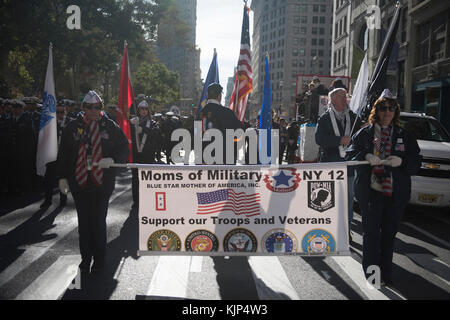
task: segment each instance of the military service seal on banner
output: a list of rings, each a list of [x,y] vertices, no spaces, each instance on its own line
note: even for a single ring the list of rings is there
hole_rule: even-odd
[[[214,234],[207,230],[196,230],[188,235],[185,241],[185,247],[186,251],[207,252],[218,251],[219,246],[219,242],[217,238]]]
[[[317,254],[330,253],[335,252],[336,246],[336,242],[333,236],[328,232],[324,230],[320,229],[315,229],[310,231],[303,237],[302,242],[302,249],[304,253],[313,254]]]
[[[273,229],[265,234],[262,240],[262,244],[263,251],[273,253],[286,253],[297,252],[298,245],[298,241],[293,233],[285,229]]]
[[[228,232],[224,238],[223,243],[223,247],[224,251],[229,252],[256,252],[258,243],[256,238],[254,234],[250,231],[246,229],[242,228],[238,228],[232,230]]]
[[[281,168],[277,169],[269,169],[269,174],[265,174],[263,180],[266,184],[266,188],[273,192],[281,193],[285,193],[293,191],[297,189],[301,180],[299,172],[298,174],[295,168]]]
[[[316,211],[323,212],[334,207],[335,205],[335,190],[334,181],[308,181],[308,207]]]
[[[151,234],[147,242],[147,246],[149,251],[181,251],[181,241],[179,237],[175,232],[165,229],[161,229]]]

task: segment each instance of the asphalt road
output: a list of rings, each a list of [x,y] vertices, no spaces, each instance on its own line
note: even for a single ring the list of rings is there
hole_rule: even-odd
[[[118,177],[116,190],[111,199],[107,221],[108,225],[107,268],[99,274],[78,276],[76,267],[79,261],[77,222],[73,201],[70,195],[66,207],[62,209],[57,208],[58,196],[54,196],[54,204],[45,210],[38,209],[43,200],[38,193],[24,198],[3,199],[0,214],[0,299],[50,299],[159,300],[163,299],[228,300],[354,300],[450,299],[450,210],[409,207],[404,217],[395,245],[393,276],[395,280],[395,287],[377,289],[367,287],[361,268],[362,231],[360,215],[356,214],[352,227],[354,241],[351,245],[351,257],[310,257],[304,258],[296,256],[268,257],[245,257],[137,256],[138,232],[137,211],[131,211],[131,176],[125,171]]]

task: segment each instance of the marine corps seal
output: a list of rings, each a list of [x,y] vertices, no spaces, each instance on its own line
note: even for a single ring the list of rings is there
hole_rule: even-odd
[[[186,251],[207,252],[218,251],[219,245],[218,239],[215,235],[207,230],[196,230],[188,235],[185,240],[185,247]]]
[[[147,242],[147,246],[149,251],[181,251],[181,241],[178,235],[172,231],[165,229],[161,229],[151,234]]]
[[[243,228],[238,228],[232,230],[226,234],[223,241],[223,245],[224,251],[229,252],[257,252],[257,240],[254,234],[248,230]]]

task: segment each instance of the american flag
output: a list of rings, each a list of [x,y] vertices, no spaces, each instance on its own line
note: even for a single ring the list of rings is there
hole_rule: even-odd
[[[224,211],[231,211],[235,213],[235,215],[244,215],[248,217],[254,216],[260,214],[260,193],[248,194],[242,192],[238,193],[231,189],[222,189],[217,191],[201,193],[197,193],[198,207],[197,214],[207,214],[218,213]]]
[[[240,53],[238,61],[238,66],[234,82],[233,90],[229,105],[229,108],[235,112],[240,121],[244,120],[245,113],[248,99],[248,95],[252,92],[253,88],[252,79],[251,52],[249,30],[249,9],[246,4],[244,7],[243,23],[242,28]]]

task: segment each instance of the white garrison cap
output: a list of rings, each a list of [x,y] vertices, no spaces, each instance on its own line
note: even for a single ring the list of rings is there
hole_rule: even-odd
[[[340,77],[338,77],[334,80],[338,81],[342,81],[342,78]]]
[[[84,98],[83,103],[90,104],[104,103],[100,97],[96,92],[91,90],[91,91],[88,92]]]
[[[149,106],[146,100],[144,100],[140,102],[138,106],[138,108],[145,107],[143,108],[148,108]]]
[[[388,89],[384,89],[380,97],[378,98],[380,99],[384,98],[389,99],[395,99],[392,94],[390,90]]]

